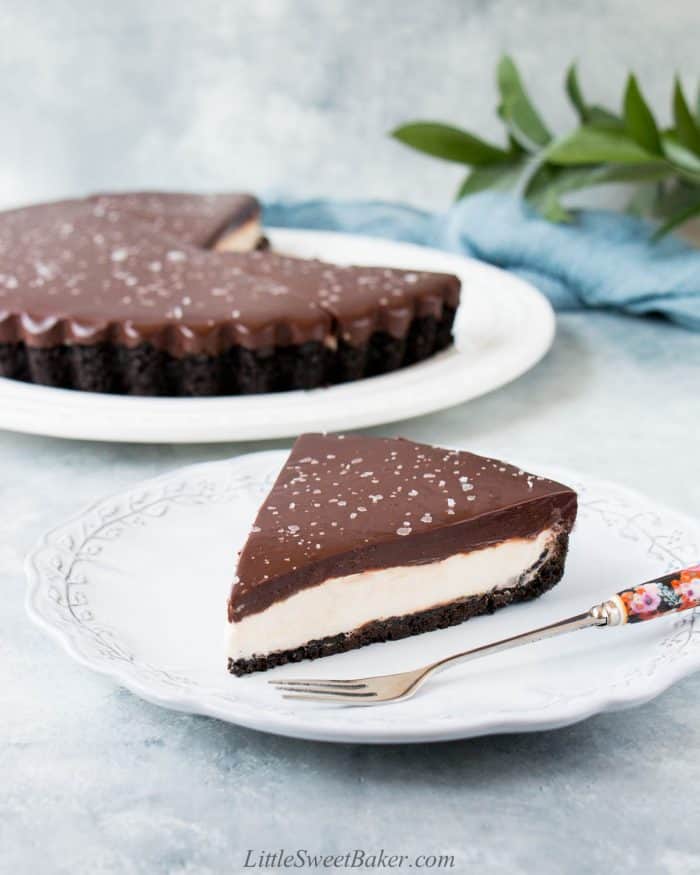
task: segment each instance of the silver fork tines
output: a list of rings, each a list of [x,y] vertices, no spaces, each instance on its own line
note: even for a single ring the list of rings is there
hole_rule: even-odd
[[[345,681],[343,680],[334,680],[328,679],[321,680],[299,679],[285,679],[277,681],[270,681],[271,684],[278,685],[290,685],[308,687],[327,687],[333,689],[354,689],[363,688],[368,685],[362,680],[349,679]]]
[[[269,682],[288,698],[338,702],[357,705],[370,704],[406,697],[411,694],[425,673],[425,668],[404,673],[365,678],[338,680],[316,679],[290,679],[270,680]]]
[[[376,692],[368,691],[366,683],[360,681],[324,680],[289,679],[282,681],[270,681],[286,698],[322,700],[347,703],[353,699],[362,699],[376,697]]]
[[[276,687],[283,694],[285,699],[314,699],[315,701],[342,702],[349,702],[355,699],[371,699],[376,697],[377,693],[334,693],[329,690],[315,690],[308,692],[306,687]]]

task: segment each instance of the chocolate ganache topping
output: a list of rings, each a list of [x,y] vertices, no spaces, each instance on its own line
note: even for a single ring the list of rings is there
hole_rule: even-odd
[[[300,436],[260,511],[239,559],[237,575],[229,604],[229,619],[232,623],[331,577],[343,577],[372,569],[428,563],[514,538],[530,538],[551,526],[567,533],[573,525],[577,508],[577,494],[568,487],[497,460],[462,451],[448,450],[399,439],[311,434]]]
[[[42,348],[110,343],[132,348],[145,343],[178,357],[195,354],[217,355],[234,346],[257,350],[316,341],[332,346],[340,341],[362,346],[376,330],[398,338],[405,336],[414,317],[440,317],[444,308],[458,305],[460,281],[454,276],[406,270],[338,266],[261,251],[233,252],[216,250],[216,240],[226,231],[258,220],[259,204],[249,195],[202,195],[139,193],[95,195],[87,198],[40,205],[0,213],[0,342]]]

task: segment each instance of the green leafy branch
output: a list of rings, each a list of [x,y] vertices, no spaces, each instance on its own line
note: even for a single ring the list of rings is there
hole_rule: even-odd
[[[550,221],[567,222],[573,218],[563,199],[572,192],[602,184],[625,183],[637,186],[628,207],[635,212],[662,220],[654,236],[659,237],[693,217],[700,216],[700,93],[694,111],[689,106],[678,76],[674,82],[672,105],[673,126],[660,128],[632,73],[628,77],[620,111],[616,113],[599,105],[586,102],[573,64],[566,73],[565,91],[578,117],[579,127],[560,138],[553,135],[530,99],[512,58],[503,56],[496,71],[500,98],[497,112],[506,129],[506,145],[496,145],[462,129],[437,122],[410,122],[391,132],[398,141],[429,155],[471,167],[457,192],[457,199],[487,189],[515,190]]]

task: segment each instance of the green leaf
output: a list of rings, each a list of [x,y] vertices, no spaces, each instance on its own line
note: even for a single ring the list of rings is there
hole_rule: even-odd
[[[563,176],[570,173],[577,173],[578,169],[563,168],[545,164],[537,167],[527,180],[522,192],[527,201],[547,220],[559,223],[571,221],[573,217],[561,202],[560,197],[563,192],[560,186]]]
[[[545,194],[539,209],[543,216],[549,221],[556,223],[564,223],[571,222],[573,218],[572,214],[562,205],[555,190],[548,190]]]
[[[571,215],[562,203],[561,198],[570,192],[598,185],[622,182],[655,182],[669,174],[671,169],[660,165],[616,165],[559,167],[545,164],[530,180],[525,193],[528,200],[548,219],[559,222],[571,220]]]
[[[417,150],[445,160],[471,165],[482,165],[509,160],[509,154],[504,150],[458,128],[435,122],[414,122],[400,126],[390,133],[392,137]]]
[[[640,90],[634,75],[630,74],[628,78],[624,99],[624,116],[625,128],[629,135],[643,148],[649,152],[656,153],[661,153],[661,144],[658,129],[654,118]]]
[[[510,57],[505,56],[500,59],[497,71],[497,78],[501,101],[498,114],[504,119],[515,139],[529,151],[536,151],[538,147],[546,146],[551,140],[551,135],[532,103],[524,88],[518,70]]]
[[[652,240],[656,241],[671,231],[687,221],[697,216],[700,216],[700,200],[694,204],[686,208],[671,216],[670,218],[657,228],[652,236]]]
[[[679,77],[674,80],[672,129],[660,130],[633,74],[628,77],[621,115],[604,107],[586,102],[574,63],[568,68],[565,79],[566,93],[581,122],[577,130],[555,141],[528,95],[512,58],[504,56],[498,66],[499,104],[497,110],[507,130],[507,142],[502,148],[461,129],[437,122],[414,122],[395,129],[393,137],[421,152],[471,167],[457,194],[458,199],[486,189],[511,189],[516,196],[524,197],[548,219],[559,222],[572,220],[566,205],[566,195],[577,190],[608,183],[628,183],[636,185],[636,194],[629,206],[668,221],[658,229],[659,236],[700,210],[700,92],[696,108],[689,107]]]
[[[611,164],[599,166],[579,166],[548,168],[557,172],[546,177],[541,174],[532,179],[527,191],[529,195],[538,196],[541,190],[554,188],[558,195],[594,186],[617,183],[644,182],[657,182],[672,174],[672,170],[664,165],[619,165]]]
[[[698,186],[679,178],[674,170],[674,175],[664,184],[657,186],[657,196],[650,214],[661,220],[665,220],[677,213],[695,204],[700,196],[700,191]]]
[[[680,144],[690,151],[700,155],[700,129],[692,115],[685,98],[680,80],[676,77],[674,85],[673,108],[675,132]]]
[[[626,164],[640,164],[662,162],[662,158],[649,152],[641,147],[632,139],[623,132],[591,126],[584,126],[551,145],[547,151],[547,159],[554,164],[569,165],[603,163]]]
[[[504,190],[514,187],[522,172],[524,166],[519,162],[496,164],[474,168],[466,177],[457,192],[456,201],[464,197],[487,189]]]
[[[664,153],[668,159],[679,168],[692,174],[699,177],[700,182],[700,157],[693,152],[688,150],[680,141],[675,132],[665,132],[662,137],[662,144]]]
[[[526,152],[517,140],[509,132],[508,136],[509,150],[512,156],[516,157],[520,157],[525,156]]]
[[[565,82],[566,91],[570,101],[576,110],[582,123],[589,121],[589,115],[588,108],[583,97],[578,81],[576,65],[572,64],[567,71]]]
[[[624,131],[624,124],[621,118],[605,108],[598,105],[592,105],[588,107],[589,123],[599,128],[616,130],[620,131]]]
[[[594,169],[594,176],[588,184],[630,183],[635,182],[659,182],[673,176],[673,168],[662,162],[636,165],[632,164],[612,164]]]

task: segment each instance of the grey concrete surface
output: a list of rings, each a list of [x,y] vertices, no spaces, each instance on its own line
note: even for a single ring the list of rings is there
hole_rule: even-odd
[[[246,851],[306,848],[315,853],[344,853],[357,847],[400,854],[452,854],[456,872],[501,875],[581,873],[700,873],[700,760],[700,675],[685,679],[652,703],[631,711],[601,715],[561,731],[421,746],[366,747],[320,744],[272,737],[212,720],[168,712],[146,703],[73,663],[24,618],[22,557],[42,532],[103,494],[173,467],[284,443],[210,446],[141,446],[71,442],[0,433],[0,873],[83,875],[122,873],[184,875],[264,871],[244,868]],[[685,512],[700,515],[698,446],[700,341],[697,335],[657,322],[602,315],[569,314],[560,317],[556,343],[550,355],[528,375],[499,392],[442,413],[373,430],[437,442],[455,442],[493,453],[561,463],[633,486]]]

